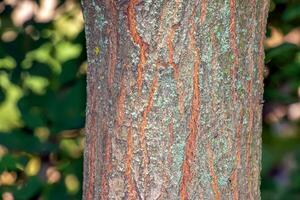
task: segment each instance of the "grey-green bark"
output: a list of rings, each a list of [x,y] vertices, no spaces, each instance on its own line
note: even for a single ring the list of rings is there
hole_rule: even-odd
[[[269,0],[143,0],[83,0],[83,8],[85,17],[88,59],[88,93],[84,171],[83,199],[227,199],[259,199],[261,159],[261,119],[263,84],[263,43]]]

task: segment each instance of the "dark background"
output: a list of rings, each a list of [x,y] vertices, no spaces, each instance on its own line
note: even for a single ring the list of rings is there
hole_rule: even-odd
[[[79,1],[71,0],[1,0],[0,5],[0,137],[0,197],[5,200],[20,199],[51,199],[55,200],[64,199],[81,199],[83,136],[83,128],[85,120],[86,80],[86,67],[85,40],[83,30],[83,21]],[[266,45],[266,66],[263,138],[263,166],[261,174],[262,179],[261,190],[263,200],[289,200],[300,199],[300,0],[273,0],[270,8]]]

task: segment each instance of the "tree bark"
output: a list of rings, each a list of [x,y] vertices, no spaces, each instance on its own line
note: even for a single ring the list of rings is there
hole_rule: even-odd
[[[263,44],[269,0],[106,0],[82,0],[86,27],[88,61],[87,88],[88,95],[87,106],[86,139],[84,158],[84,170],[83,199],[227,199],[260,199],[261,141],[261,121],[264,65],[263,57],[264,53]]]

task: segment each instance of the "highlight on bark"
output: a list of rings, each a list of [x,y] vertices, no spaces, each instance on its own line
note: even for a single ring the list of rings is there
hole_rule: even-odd
[[[261,120],[263,85],[263,44],[269,1],[265,0],[218,0],[211,1],[204,0],[82,0],[85,21],[88,61],[87,89],[86,138],[84,158],[84,172],[83,199],[256,199],[260,199],[261,139]]]

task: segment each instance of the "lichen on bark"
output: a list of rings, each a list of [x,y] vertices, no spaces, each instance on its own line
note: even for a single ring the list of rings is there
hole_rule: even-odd
[[[128,0],[124,1],[110,0],[83,0],[83,6],[86,31],[88,60],[87,89],[88,96],[87,105],[86,138],[84,161],[84,174],[83,199],[259,199],[261,146],[261,103],[263,88],[263,43],[269,0],[254,0],[250,2],[242,0]]]

